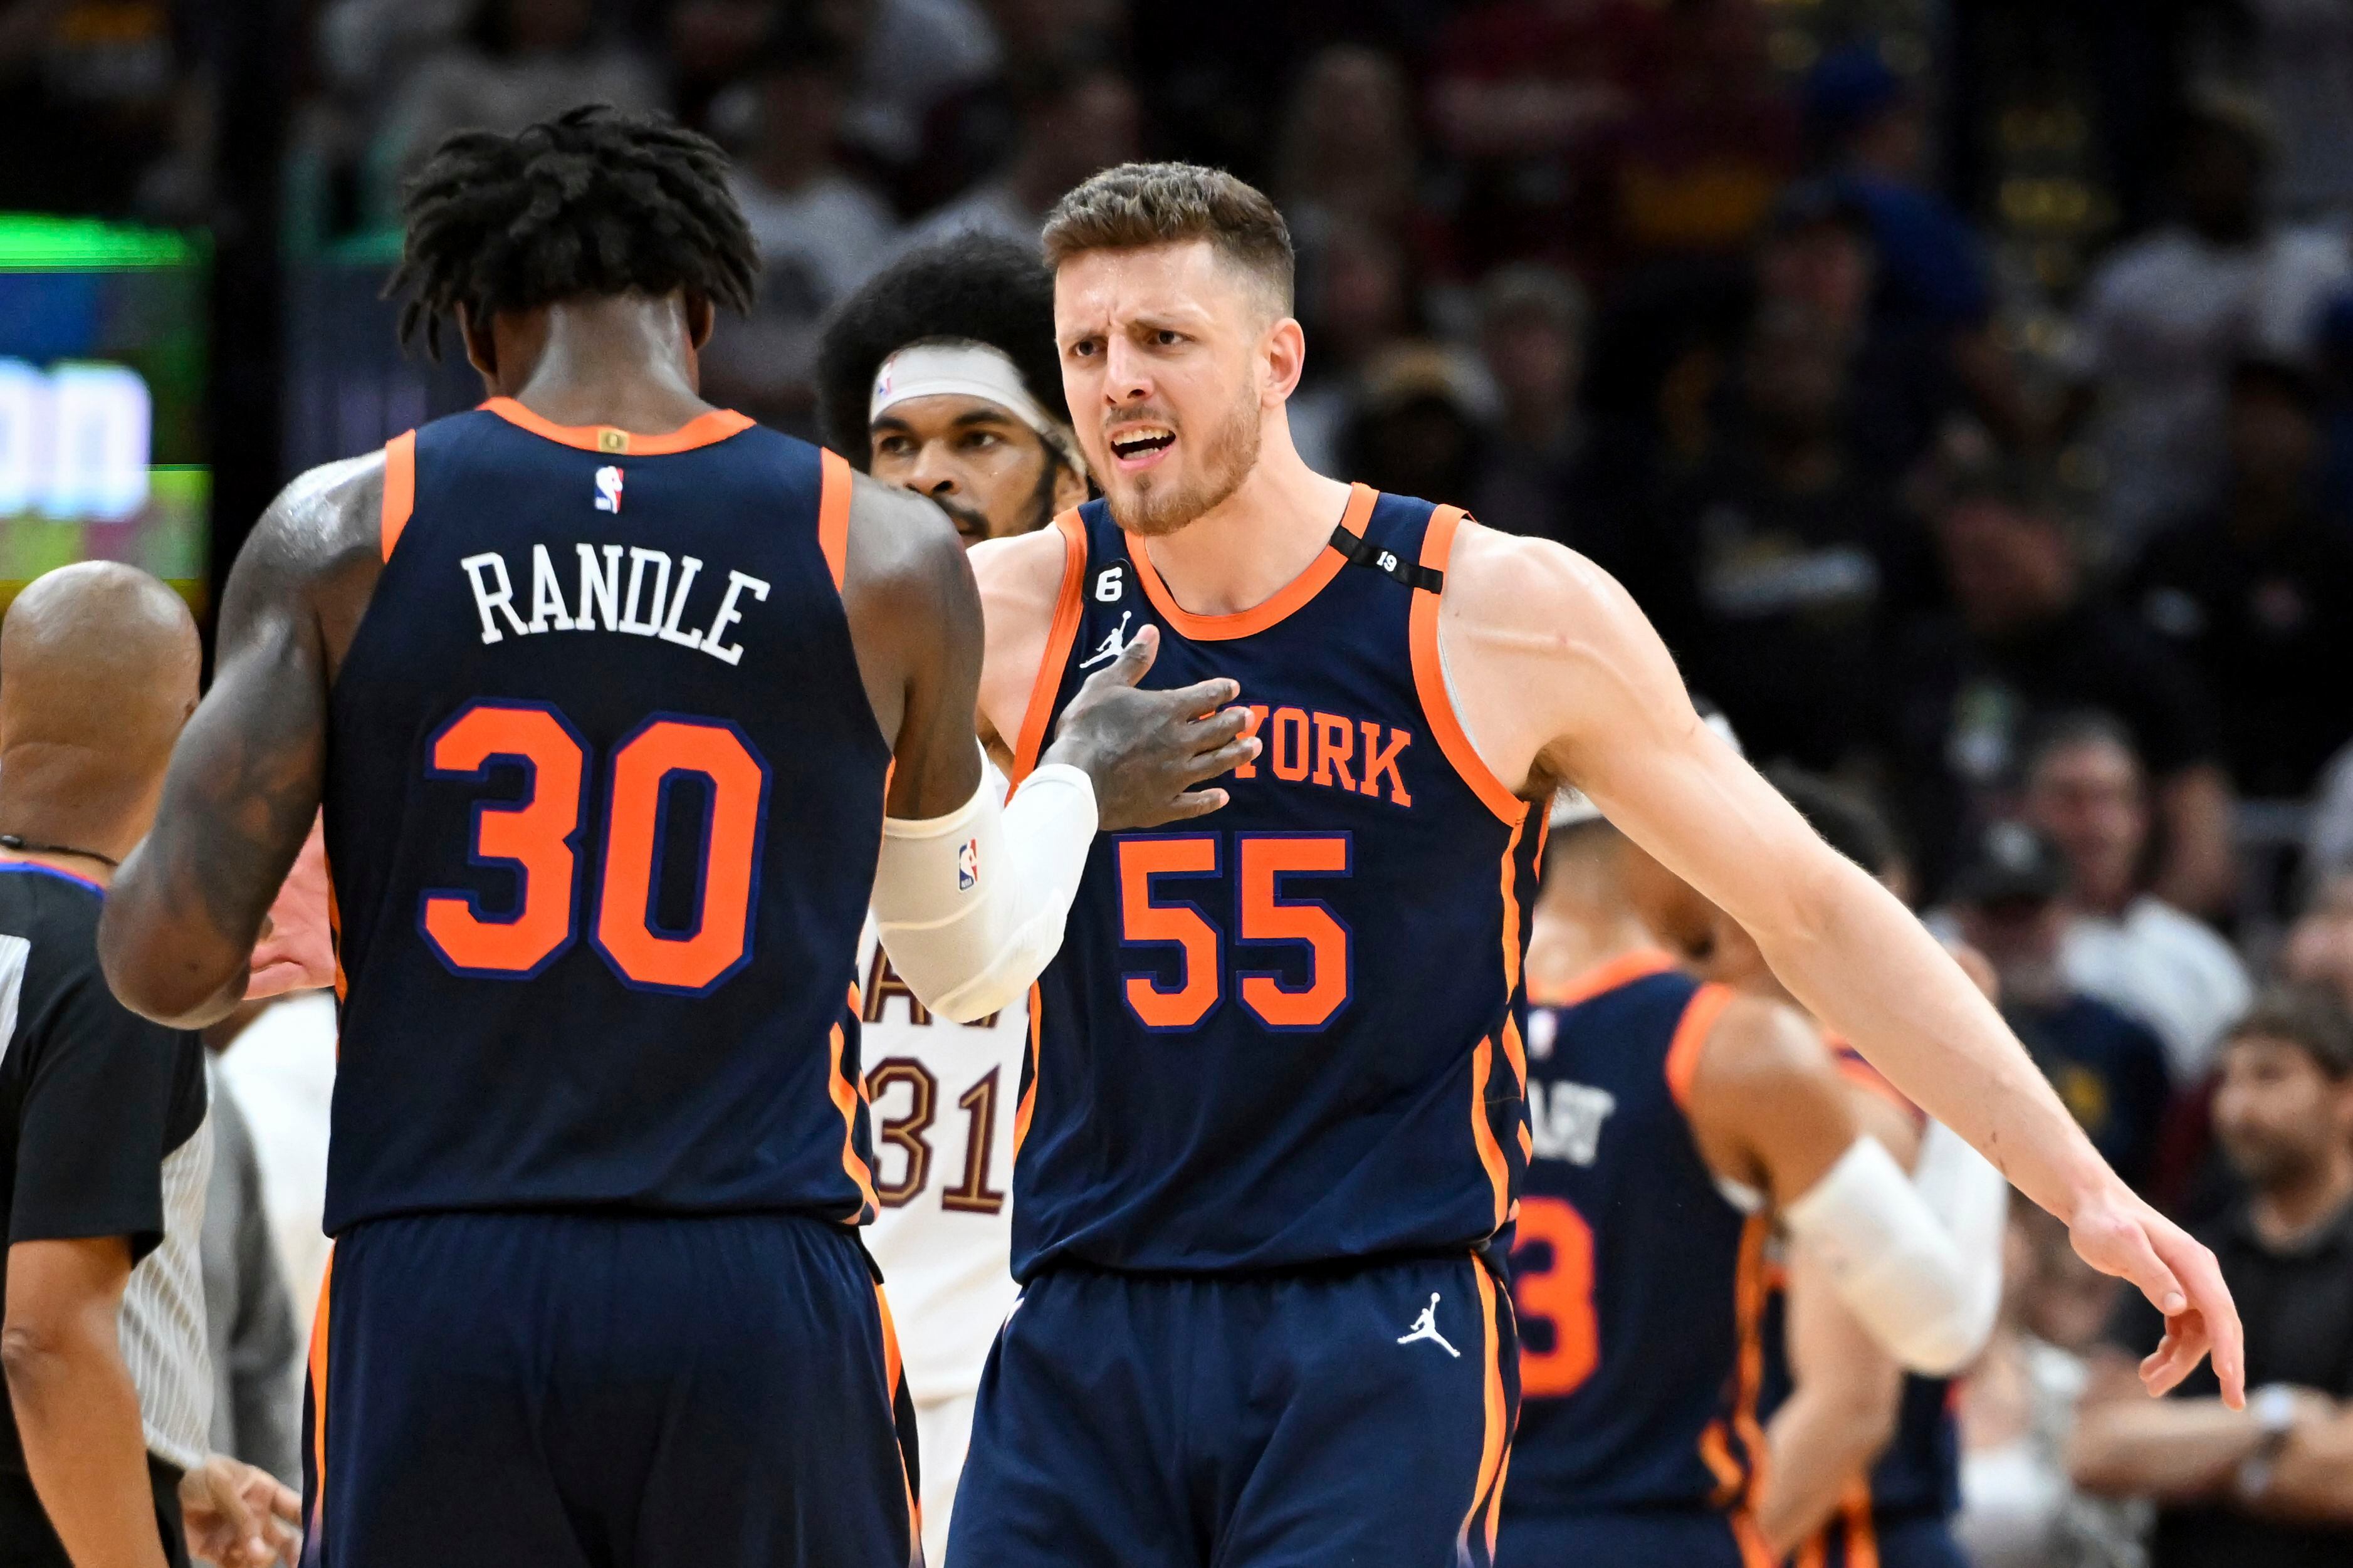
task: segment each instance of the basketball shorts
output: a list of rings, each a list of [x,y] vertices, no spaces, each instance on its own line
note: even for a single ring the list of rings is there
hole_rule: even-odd
[[[904,1393],[886,1306],[856,1235],[838,1226],[790,1215],[672,1216],[481,1212],[369,1221],[338,1238],[314,1329],[305,1426],[306,1566],[342,1568],[907,1568],[917,1561],[913,1405]]]
[[[998,1336],[983,1379],[947,1549],[950,1568],[1453,1568],[1491,1563],[1500,1492],[1517,1406],[1517,1344],[1507,1295],[1481,1263],[1468,1258],[1407,1261],[1312,1275],[1235,1277],[1131,1276],[1066,1266],[1032,1280]]]
[[[1495,1559],[1499,1568],[1775,1568],[1768,1550],[1753,1529],[1742,1529],[1725,1512],[1701,1508],[1599,1512],[1549,1517],[1530,1515],[1506,1509]]]
[[[1835,1521],[1790,1556],[1790,1568],[1968,1568],[1968,1561],[1951,1534],[1947,1519],[1940,1512],[1863,1510]]]

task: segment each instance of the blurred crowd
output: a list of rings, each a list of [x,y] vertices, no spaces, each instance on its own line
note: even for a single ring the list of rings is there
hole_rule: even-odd
[[[830,305],[905,247],[968,227],[1030,237],[1058,195],[1105,163],[1163,155],[1224,163],[1277,196],[1298,238],[1310,372],[1291,409],[1301,450],[1323,470],[1468,506],[1489,525],[1564,541],[1616,573],[1757,758],[1829,773],[1882,803],[1910,846],[1922,905],[1995,962],[2018,1030],[2112,1161],[2183,1214],[2223,1217],[2261,1196],[2263,1137],[2218,1114],[2257,993],[2281,980],[2353,1001],[2353,0],[1198,0],[1166,9],[1095,0],[277,0],[296,98],[285,128],[285,246],[319,252],[389,229],[402,177],[452,128],[516,128],[584,100],[668,110],[729,145],[766,273],[753,319],[724,326],[705,364],[711,396],[810,434],[815,332]],[[202,223],[207,216],[217,7],[192,0],[0,0],[0,205]],[[2144,1514],[2073,1489],[2069,1430],[2112,1305],[2056,1231],[2021,1222],[2010,1314],[1965,1410],[1984,1568],[2142,1562]],[[2353,1069],[2327,1042],[2306,1052],[2337,1087]],[[2138,1485],[2075,1455],[2112,1494]]]

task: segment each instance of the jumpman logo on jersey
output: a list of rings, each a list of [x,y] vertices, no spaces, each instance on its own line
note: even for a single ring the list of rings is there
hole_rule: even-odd
[[[1399,1337],[1396,1342],[1401,1345],[1426,1341],[1437,1342],[1451,1358],[1460,1359],[1460,1353],[1436,1328],[1435,1312],[1441,1298],[1440,1293],[1433,1292],[1430,1299],[1430,1304],[1423,1310],[1408,1333]]]
[[[1120,624],[1104,638],[1095,653],[1079,663],[1078,668],[1082,669],[1117,658],[1124,650],[1125,644],[1124,634],[1132,616],[1133,611],[1124,611]]]

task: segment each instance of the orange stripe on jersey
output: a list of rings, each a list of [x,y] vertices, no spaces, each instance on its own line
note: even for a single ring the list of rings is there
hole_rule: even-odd
[[[844,583],[848,529],[854,480],[850,466],[840,455],[829,449],[820,449],[820,494],[818,517],[818,540],[836,589],[839,592]]]
[[[1491,1183],[1493,1198],[1493,1229],[1500,1230],[1509,1219],[1510,1181],[1507,1161],[1493,1133],[1488,1110],[1488,1092],[1492,1078],[1495,1046],[1493,1036],[1482,1037],[1475,1047],[1472,1067],[1472,1092],[1471,1110],[1474,1144]]]
[[[1729,1509],[1741,1500],[1748,1481],[1748,1471],[1732,1453],[1724,1421],[1710,1420],[1702,1432],[1698,1447],[1701,1458],[1715,1479],[1717,1488],[1710,1499],[1711,1506],[1719,1509]]]
[[[311,1512],[305,1531],[316,1541],[323,1520],[327,1487],[326,1442],[327,1409],[326,1400],[329,1335],[334,1251],[331,1243],[322,1280],[308,1356],[308,1369],[312,1413],[312,1459],[317,1483]]]
[[[1574,1005],[1641,979],[1675,970],[1675,961],[1662,950],[1642,949],[1620,954],[1592,967],[1565,987],[1544,994],[1543,1005],[1565,1007]],[[1532,990],[1530,1001],[1538,999]]]
[[[1841,1501],[1841,1522],[1844,1530],[1846,1568],[1881,1568],[1871,1492],[1867,1477],[1858,1477],[1851,1481]]]
[[[1525,829],[1525,820],[1514,826],[1501,858],[1502,940],[1504,992],[1508,1003],[1501,1035],[1506,1058],[1514,1075],[1514,1093],[1525,1099],[1527,1076],[1525,1045],[1508,1001],[1518,994],[1521,976],[1523,913],[1520,905],[1514,853]]]
[[[330,863],[328,867],[327,899],[331,942],[334,962],[334,991],[339,1003],[347,999],[349,985],[342,957],[343,938],[339,905]],[[340,1030],[336,1049],[339,1058]]]
[[[1029,1080],[1018,1104],[1014,1133],[1013,1153],[1017,1163],[1031,1122],[1039,1081],[1041,1000],[1039,985],[1033,983],[1029,996]]]
[[[1451,767],[1499,819],[1514,826],[1525,821],[1530,804],[1519,798],[1486,765],[1462,729],[1448,692],[1438,640],[1441,595],[1417,587],[1413,592],[1409,626],[1410,658],[1418,697],[1436,740]],[[1432,514],[1426,531],[1419,559],[1421,566],[1443,572],[1456,531],[1465,514],[1458,508],[1440,507]]]
[[[410,430],[395,437],[385,445],[385,467],[380,512],[380,541],[382,559],[388,562],[413,512],[415,498],[415,460],[416,431]]]
[[[1745,1507],[1731,1512],[1730,1521],[1744,1568],[1775,1568],[1775,1559],[1767,1542],[1751,1512]]]
[[[860,1194],[864,1208],[854,1223],[864,1223],[879,1211],[880,1205],[871,1183],[871,1171],[855,1148],[855,1132],[860,1117],[866,1114],[863,1082],[853,1082],[844,1072],[845,1038],[842,1026],[836,1022],[829,1033],[829,1095],[845,1121],[845,1139],[842,1150],[842,1167]],[[855,985],[849,989],[848,1006],[852,1016],[858,1015],[860,1004]]]
[[[1152,563],[1145,539],[1128,533],[1126,542],[1138,580],[1154,608],[1178,634],[1194,642],[1228,640],[1247,637],[1269,629],[1310,602],[1346,564],[1349,558],[1327,544],[1301,574],[1262,603],[1240,613],[1198,616],[1177,605]],[[1339,526],[1361,537],[1378,494],[1363,484],[1353,485]]]
[[[750,416],[729,409],[712,409],[669,433],[647,435],[603,426],[565,426],[543,417],[511,397],[493,397],[479,406],[531,433],[568,447],[610,456],[655,456],[679,453],[723,441],[755,424]]]
[[[1766,1246],[1772,1228],[1768,1215],[1751,1215],[1743,1227],[1736,1276],[1735,1300],[1737,1343],[1732,1427],[1748,1455],[1751,1497],[1762,1494],[1768,1458],[1767,1437],[1757,1415],[1764,1373],[1763,1322],[1767,1294],[1766,1280]]]
[[[1009,783],[1017,786],[1034,769],[1045,742],[1047,725],[1083,614],[1082,586],[1087,564],[1087,542],[1084,526],[1075,510],[1055,516],[1052,525],[1063,538],[1063,573],[1042,657],[1014,746],[1014,763]]]
[[[1484,1267],[1473,1262],[1472,1269],[1480,1299],[1484,1342],[1482,1447],[1472,1502],[1458,1533],[1458,1562],[1467,1562],[1473,1529],[1482,1528],[1482,1516],[1499,1487],[1508,1458],[1507,1415],[1500,1359],[1499,1304],[1495,1286]],[[1483,1527],[1490,1539],[1489,1552],[1492,1560],[1493,1520]]]
[[[1737,994],[1720,984],[1704,984],[1692,996],[1677,1026],[1665,1058],[1665,1074],[1672,1096],[1678,1107],[1686,1109],[1690,1090],[1707,1042],[1718,1019]]]

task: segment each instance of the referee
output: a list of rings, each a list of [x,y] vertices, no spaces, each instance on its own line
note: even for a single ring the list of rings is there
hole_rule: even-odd
[[[114,1001],[100,972],[94,933],[110,872],[148,827],[172,743],[197,697],[199,642],[185,606],[157,580],[127,566],[91,563],[54,571],[26,588],[0,626],[0,1207],[7,1225],[1,1353],[12,1420],[0,1439],[0,1568],[152,1568],[187,1563],[191,1543],[225,1568],[270,1562],[285,1538],[269,1515],[294,1516],[291,1494],[248,1468],[206,1455],[211,1384],[198,1246],[211,1146],[202,1047],[197,1038],[144,1022]]]

